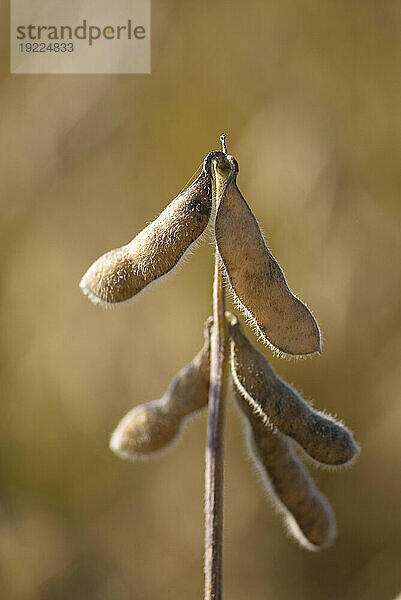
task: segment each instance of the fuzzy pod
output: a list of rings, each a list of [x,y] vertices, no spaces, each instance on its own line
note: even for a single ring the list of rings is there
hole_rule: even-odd
[[[170,203],[155,221],[151,223],[128,244],[104,254],[92,264],[81,280],[80,287],[92,302],[108,307],[117,303],[124,302],[134,297],[147,286],[167,274],[178,265],[205,231],[210,219],[212,204],[210,175],[203,169],[199,177]]]
[[[234,387],[237,403],[244,416],[245,433],[249,453],[261,478],[268,495],[284,517],[288,530],[302,546],[312,551],[316,551],[330,546],[336,535],[336,524],[334,512],[325,497],[318,489],[303,463],[296,454],[288,438],[278,432],[274,432],[252,408],[239,392]]]
[[[255,325],[263,340],[284,354],[295,355],[307,355],[321,351],[321,339],[319,327],[310,311],[291,291],[280,266],[267,247],[256,218],[237,187],[236,180],[238,169],[236,161],[236,168],[226,185],[225,190],[217,211],[215,226],[216,242],[226,270],[229,281],[239,306]]]
[[[183,425],[186,420],[204,408],[208,404],[210,337],[211,318],[205,323],[205,341],[202,349],[191,362],[175,376],[162,398],[134,407],[121,421],[113,433],[110,442],[110,448],[117,454],[123,458],[137,459],[150,457],[164,450],[179,437]]]
[[[230,314],[229,318],[231,342],[231,366],[234,383],[239,391],[256,410],[261,413],[267,422],[282,433],[294,439],[310,457],[319,463],[333,467],[343,465],[353,460],[359,454],[359,448],[354,440],[350,431],[332,417],[315,410],[300,396],[296,390],[281,379],[274,371],[263,354],[256,349],[246,337],[237,319]]]

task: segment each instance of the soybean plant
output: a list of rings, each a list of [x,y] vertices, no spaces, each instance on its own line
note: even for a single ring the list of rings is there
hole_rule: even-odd
[[[264,343],[280,356],[313,356],[321,351],[320,329],[310,310],[290,289],[282,269],[270,251],[253,213],[237,186],[238,162],[228,154],[223,134],[222,150],[209,153],[204,160],[200,176],[171,202],[154,222],[150,224],[129,243],[102,256],[93,263],[81,280],[80,287],[92,302],[108,307],[137,297],[145,288],[175,270],[194,246],[209,235],[215,244],[215,271],[213,285],[213,315],[204,323],[204,345],[193,360],[175,376],[162,398],[135,406],[120,422],[111,437],[110,447],[117,455],[134,461],[158,456],[178,439],[185,423],[208,406],[208,430],[206,448],[205,491],[205,600],[222,600],[223,454],[224,450],[225,390],[230,385],[233,400],[242,416],[248,452],[256,466],[268,496],[283,516],[289,532],[305,549],[316,551],[329,547],[336,535],[336,523],[333,509],[313,481],[302,459],[307,459],[314,465],[336,468],[352,463],[360,452],[349,429],[330,415],[313,409],[294,389],[277,375],[264,355],[251,343],[237,317],[225,310],[225,288],[231,292],[238,307]]]

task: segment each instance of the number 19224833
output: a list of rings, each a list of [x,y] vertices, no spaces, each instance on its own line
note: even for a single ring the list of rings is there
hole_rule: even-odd
[[[20,43],[19,45],[21,53],[26,52],[26,53],[35,52],[58,52],[62,53],[74,51],[74,45],[72,42],[68,43],[64,42],[58,43],[32,42],[34,43],[25,42],[27,43]]]

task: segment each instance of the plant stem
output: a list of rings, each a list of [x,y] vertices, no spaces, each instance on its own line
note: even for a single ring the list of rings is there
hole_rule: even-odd
[[[225,307],[225,294],[223,284],[223,264],[216,244],[215,255],[215,266],[213,288],[213,316],[214,322],[211,335],[209,399],[205,476],[205,600],[222,600],[222,553],[223,531],[223,483],[224,461],[224,437],[225,407],[224,402],[226,371],[226,340]],[[213,188],[214,199],[217,208],[222,191],[221,179],[214,169]]]
[[[222,600],[222,549],[223,527],[223,478],[224,456],[224,416],[225,410],[223,394],[224,394],[225,362],[225,298],[222,279],[221,260],[218,250],[216,249],[214,282],[213,289],[213,309],[214,323],[211,336],[210,375],[207,447],[206,448],[205,492],[205,528],[205,600]]]

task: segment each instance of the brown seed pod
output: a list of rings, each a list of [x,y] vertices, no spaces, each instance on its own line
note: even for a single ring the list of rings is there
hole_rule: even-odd
[[[309,309],[291,292],[281,268],[267,247],[264,238],[254,215],[238,188],[236,182],[237,168],[227,184],[217,212],[215,227],[216,241],[232,288],[240,307],[257,328],[264,341],[285,354],[296,355],[306,355],[321,351],[321,340],[319,327]]]
[[[231,347],[231,366],[234,383],[241,394],[265,419],[270,425],[286,435],[296,440],[309,456],[319,463],[334,467],[343,465],[353,460],[359,454],[359,449],[351,434],[344,426],[329,415],[325,415],[311,408],[293,388],[282,380],[274,371],[264,356],[250,342],[245,335],[237,319],[231,315],[227,315],[230,323]]]
[[[105,254],[95,261],[84,275],[79,286],[92,302],[108,306],[129,300],[135,296],[150,284],[164,276],[177,266],[204,232],[210,219],[212,204],[210,175],[203,169],[199,177],[184,191],[177,196],[166,208],[155,221],[150,224],[128,244]]]
[[[301,545],[310,550],[316,551],[329,546],[333,541],[336,535],[336,523],[334,513],[329,503],[319,490],[303,464],[294,451],[288,439],[284,435],[273,431],[253,409],[234,386],[236,400],[243,414],[248,451],[256,466],[268,495],[283,515],[289,531]]]
[[[177,439],[185,421],[205,407],[208,401],[209,375],[209,332],[211,325],[211,318],[205,323],[205,342],[202,349],[191,362],[176,375],[162,398],[151,402],[134,407],[121,421],[111,436],[110,447],[115,453],[124,458],[129,458],[133,460],[152,456],[167,448],[171,443]]]

